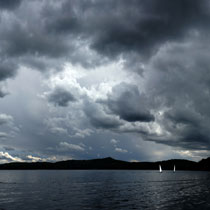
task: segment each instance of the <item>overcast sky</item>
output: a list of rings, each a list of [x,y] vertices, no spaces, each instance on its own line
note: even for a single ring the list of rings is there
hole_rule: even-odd
[[[0,162],[21,161],[56,161],[66,159],[85,159],[110,157],[130,161],[151,161],[176,158],[185,158],[197,161],[210,155],[210,19],[210,1],[206,0],[92,0],[0,0]]]

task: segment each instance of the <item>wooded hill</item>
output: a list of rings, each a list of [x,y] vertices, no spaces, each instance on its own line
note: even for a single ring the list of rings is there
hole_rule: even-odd
[[[159,166],[160,164],[163,170],[173,170],[175,164],[177,170],[181,170],[210,171],[210,157],[206,159],[202,159],[201,161],[197,162],[187,160],[179,159],[175,159],[163,161],[153,162],[130,162],[118,160],[108,157],[106,158],[99,159],[83,160],[70,160],[55,162],[56,163],[48,162],[15,162],[3,164],[0,165],[0,170],[24,170],[43,169],[50,170],[57,169],[55,170],[69,169],[73,170],[86,169],[95,169],[99,170],[106,169],[114,169],[121,170],[119,169],[134,170],[159,170]]]

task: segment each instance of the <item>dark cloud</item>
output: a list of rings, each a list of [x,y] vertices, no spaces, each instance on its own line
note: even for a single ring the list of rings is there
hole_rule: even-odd
[[[149,122],[154,121],[154,117],[150,112],[148,109],[147,104],[147,99],[139,93],[138,87],[134,85],[123,83],[121,83],[113,88],[112,90],[112,94],[109,95],[107,102],[106,102],[109,108],[113,113],[118,115],[120,118],[129,122],[137,122],[135,121],[144,122]]]
[[[0,9],[3,9],[12,10],[16,8],[20,5],[21,1],[22,0],[0,0]]]
[[[15,62],[7,61],[1,61],[0,68],[0,81],[2,81],[8,78],[13,77],[15,76],[17,67],[14,63]]]
[[[60,87],[58,87],[54,89],[53,92],[49,94],[48,98],[49,102],[53,103],[55,105],[64,107],[68,106],[69,102],[75,102],[76,100],[76,99],[71,92]]]
[[[78,33],[82,23],[81,22],[81,8],[84,2],[79,1],[81,2],[74,1],[70,0],[72,1],[62,1],[59,5],[59,7],[55,8],[53,6],[49,6],[48,4],[43,7],[42,15],[43,15],[45,22],[46,30],[51,33],[60,34],[73,34],[77,32]]]
[[[169,145],[174,147],[178,147],[190,150],[209,150],[210,140],[209,130],[210,114],[208,106],[209,102],[210,83],[209,66],[209,58],[206,53],[210,48],[201,41],[203,36],[203,35],[196,36],[191,37],[189,42],[181,43],[174,43],[170,45],[166,45],[157,55],[153,57],[149,66],[150,78],[148,81],[147,92],[150,97],[150,103],[156,111],[162,113],[159,117],[157,114],[157,122],[161,127],[165,134],[149,136],[145,137],[158,143]]]
[[[135,51],[139,52],[142,56],[151,55],[159,48],[162,43],[172,40],[176,40],[185,36],[187,31],[191,28],[200,27],[209,21],[209,8],[207,0],[197,0],[193,1],[187,0],[179,0],[172,3],[166,0],[145,0],[139,1],[133,0],[128,2],[125,0],[118,0],[114,2],[109,0],[110,1],[93,1],[89,2],[85,1],[65,1],[59,9],[60,11],[54,16],[49,12],[45,12],[46,23],[49,30],[58,33],[62,33],[77,34],[81,37],[90,37],[92,48],[105,55],[110,57],[130,51],[131,52]]]
[[[169,120],[173,122],[174,124],[179,125],[185,125],[194,126],[195,127],[199,125],[199,121],[203,120],[202,119],[201,115],[200,115],[192,110],[187,109],[183,108],[182,109],[178,108],[178,109],[171,110],[167,112],[166,112],[164,117]]]
[[[0,98],[2,98],[9,94],[5,89],[5,88],[0,86]]]
[[[191,27],[197,27],[199,23],[206,23],[209,19],[206,12],[209,8],[205,9],[206,1],[201,1],[179,0],[172,3],[166,0],[151,0],[147,1],[132,1],[128,3],[124,1],[114,5],[113,9],[103,14],[108,16],[102,17],[105,21],[105,23],[101,24],[101,28],[104,26],[103,30],[99,31],[92,45],[93,48],[102,53],[107,55],[120,54],[124,51],[126,52],[131,51],[137,51],[143,56],[154,54],[161,45],[165,42],[176,40],[184,37]],[[101,22],[100,16],[98,20]]]
[[[90,119],[91,124],[95,127],[97,128],[108,129],[113,129],[117,128],[122,124],[117,120],[115,119],[110,116],[103,116],[105,117],[94,115],[96,114],[92,115],[91,116],[88,112],[89,115],[88,116]]]
[[[92,102],[88,101],[86,101],[84,105],[84,111],[90,122],[93,126],[97,128],[108,129],[117,129],[121,124],[122,126],[122,122],[119,121],[119,119],[112,115],[106,113],[103,109],[103,107],[99,106],[96,104]]]
[[[155,53],[163,43],[176,40],[187,36],[190,29],[196,29],[207,24],[209,20],[209,6],[207,0],[197,0],[193,1],[187,0],[179,0],[172,3],[165,0],[145,0],[139,1],[133,0],[128,2],[125,0],[118,0],[114,2],[110,0],[106,1],[77,1],[73,0],[69,1],[64,0],[57,3],[52,1],[32,2],[23,2],[19,11],[13,13],[15,18],[9,21],[9,26],[6,18],[2,18],[1,35],[2,44],[1,53],[2,56],[14,57],[17,63],[24,65],[30,64],[32,68],[41,69],[52,69],[53,65],[60,70],[51,59],[56,59],[63,62],[67,60],[73,63],[80,64],[90,68],[96,65],[101,65],[102,58],[92,59],[86,57],[80,51],[83,45],[89,47],[99,53],[105,55],[111,59],[118,55],[123,55],[125,60],[130,64],[130,60],[138,60],[142,57],[147,57]],[[1,1],[1,4],[10,7],[9,5],[17,5],[21,2],[16,0],[14,1]],[[134,59],[132,53],[137,53]],[[27,6],[27,12],[23,9]],[[29,12],[31,17],[24,18],[29,15]],[[138,69],[137,65],[134,69]],[[21,21],[23,18],[25,22]]]
[[[14,57],[18,57],[28,55],[32,55],[36,57],[44,56],[56,58],[57,57],[64,56],[68,51],[68,45],[62,41],[59,37],[48,34],[41,28],[36,28],[29,26],[26,27],[19,24],[14,24],[11,29],[10,28],[7,32],[6,30],[3,35],[4,43],[3,53],[7,55],[8,56]],[[34,24],[36,24],[35,21]]]
[[[0,98],[2,98],[8,94],[2,91],[0,91]]]
[[[17,72],[18,67],[17,64],[14,63],[14,61],[6,60],[1,60],[0,58],[0,83],[1,81],[0,86],[0,98],[2,98],[9,94],[9,93],[6,88],[5,86],[6,86],[4,81],[10,78],[16,77],[15,76]]]
[[[78,144],[78,138],[90,139],[92,149],[96,145],[100,145],[100,150],[95,147],[94,156],[99,150],[103,155],[103,144],[109,136],[108,143],[104,143],[108,152],[111,151],[109,144],[111,139],[119,135],[118,155],[121,153],[130,157],[130,151],[137,146],[130,141],[124,142],[133,138],[147,140],[148,145],[156,143],[186,150],[210,150],[210,137],[209,132],[210,126],[210,78],[209,41],[210,3],[206,0],[178,0],[174,1],[164,0],[106,0],[92,1],[86,0],[36,1],[0,0],[0,9],[4,10],[1,15],[0,36],[1,43],[0,56],[0,85],[1,111],[9,115],[0,114],[1,135],[8,134],[10,138],[15,135],[11,127],[15,127],[16,121],[20,123],[21,132],[17,134],[18,141],[14,144],[15,148],[27,147],[51,155],[55,153],[61,155],[61,151],[56,150],[59,146],[59,142],[64,142],[63,146],[74,147],[78,145],[88,151],[88,145]],[[46,92],[38,73],[25,73],[32,69],[38,70],[46,75],[45,79],[51,79],[49,87],[57,87],[47,94],[47,100],[56,107],[47,106],[46,101],[42,97]],[[23,76],[16,81],[9,80],[17,75],[18,70]],[[7,85],[11,96],[3,98],[8,92],[4,90]],[[37,160],[34,152],[32,157],[27,159]],[[12,160],[7,153],[1,155]],[[114,75],[106,75],[105,70],[110,67],[107,72]],[[104,139],[101,143],[95,143],[99,139]],[[153,152],[159,147],[155,144]],[[125,136],[134,134],[132,138]],[[57,107],[67,107],[61,110]],[[112,155],[116,152],[113,148]],[[121,143],[123,137],[125,141]]]

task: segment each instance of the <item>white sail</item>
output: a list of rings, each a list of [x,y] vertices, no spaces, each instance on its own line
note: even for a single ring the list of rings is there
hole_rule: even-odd
[[[162,169],[160,164],[159,166],[159,170],[161,174],[162,173]]]
[[[174,166],[174,173],[176,169],[175,166],[174,164]]]

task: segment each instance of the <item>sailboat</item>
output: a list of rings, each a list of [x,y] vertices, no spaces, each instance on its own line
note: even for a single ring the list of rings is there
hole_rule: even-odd
[[[174,164],[174,170],[173,170],[175,174],[176,169]]]
[[[159,166],[159,170],[161,174],[162,173],[162,169],[160,164]]]

